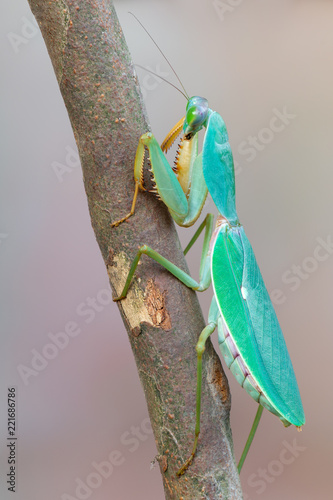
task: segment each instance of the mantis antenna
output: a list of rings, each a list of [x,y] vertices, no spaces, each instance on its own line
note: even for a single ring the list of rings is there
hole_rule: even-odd
[[[184,92],[183,92],[177,87],[162,77],[149,70],[146,70],[146,68],[143,68],[144,69],[149,72],[168,83],[175,88],[181,93],[182,93],[187,100],[189,100],[189,97],[178,75],[168,59],[160,48],[157,43],[145,27],[136,16],[136,15],[131,12],[129,12],[136,20],[147,34],[150,38],[161,54],[169,66],[179,82]],[[143,67],[139,65],[135,65],[141,68]]]
[[[143,66],[138,64],[134,64],[135,67],[138,67],[150,73],[160,79],[167,83],[173,87],[178,91],[188,100],[188,96],[183,92],[177,86],[170,82],[168,80],[161,76],[149,69]]]

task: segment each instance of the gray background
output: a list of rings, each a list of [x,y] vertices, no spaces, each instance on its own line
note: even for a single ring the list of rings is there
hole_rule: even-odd
[[[71,150],[76,150],[73,134],[44,43],[25,0],[4,4],[1,19],[1,214],[0,225],[1,315],[0,463],[1,467],[1,499],[14,498],[6,491],[6,387],[16,385],[18,394],[18,499],[22,500],[53,500],[75,498],[76,477],[84,481],[95,471],[93,463],[107,460],[111,451],[118,450],[123,462],[86,497],[95,500],[154,500],[164,498],[158,466],[149,467],[157,451],[147,421],[145,402],[126,335],[116,306],[109,301],[107,276],[89,220],[80,167]],[[174,80],[170,70],[143,30],[127,13],[129,9],[138,15],[177,69],[189,94],[207,96],[211,107],[221,113],[226,123],[237,166],[237,203],[239,215],[253,246],[269,291],[279,298],[276,309],[296,371],[307,420],[302,432],[283,428],[278,419],[266,412],[241,477],[247,499],[325,500],[330,498],[332,450],[332,393],[331,386],[333,249],[322,244],[332,238],[332,173],[333,3],[326,0],[217,1],[181,0],[121,1],[115,2],[134,61]],[[183,114],[185,100],[170,86],[139,70],[151,126],[159,141]],[[229,377],[232,393],[231,420],[236,456],[239,457],[256,410],[255,402]],[[24,381],[17,370],[20,364],[31,368],[32,349],[41,352],[50,341],[49,334],[61,332],[69,321],[77,322],[81,332],[42,369]],[[274,115],[285,108],[292,117],[279,131],[268,131]],[[200,245],[188,256],[192,272],[197,277]],[[208,291],[200,297],[206,315],[212,292]],[[89,298],[96,298],[98,310],[87,314]],[[250,136],[258,138],[258,150],[248,151]],[[192,230],[183,230],[180,234],[183,243],[189,240]],[[55,171],[61,163],[66,170],[60,178]],[[137,426],[141,426],[139,437],[133,437]],[[214,209],[211,201],[204,210]]]

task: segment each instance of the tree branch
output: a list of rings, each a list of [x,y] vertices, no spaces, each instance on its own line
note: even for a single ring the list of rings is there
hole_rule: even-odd
[[[84,1],[64,0],[48,2],[41,0],[28,0],[41,29],[70,119],[79,151],[93,229],[107,268],[113,292],[119,295],[131,262],[139,245],[148,244],[186,271],[187,269],[174,226],[165,207],[150,195],[140,194],[135,216],[117,228],[111,229],[110,223],[128,212],[134,191],[133,162],[139,137],[148,127],[139,91],[127,47],[111,1],[95,0]],[[190,453],[194,438],[196,363],[195,344],[204,323],[195,293],[189,290],[158,265],[146,258],[140,266],[128,296],[119,306],[129,337],[146,397],[158,452],[158,458],[167,499],[242,499],[239,479],[233,456],[233,448],[229,422],[230,400],[229,388],[218,357],[209,342],[204,357],[202,429],[196,458],[184,477],[177,478],[175,472]]]

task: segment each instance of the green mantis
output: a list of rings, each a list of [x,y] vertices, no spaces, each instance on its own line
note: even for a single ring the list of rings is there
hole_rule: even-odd
[[[177,474],[183,475],[195,456],[200,430],[202,358],[207,340],[217,327],[219,345],[225,361],[238,382],[259,405],[253,426],[238,467],[240,472],[264,407],[279,418],[285,426],[293,425],[299,428],[306,422],[296,379],[281,329],[250,244],[236,213],[234,163],[225,123],[218,113],[210,109],[205,98],[196,96],[188,99],[185,118],[179,121],[167,136],[161,147],[151,133],[146,133],[140,139],[134,164],[135,193],[130,213],[111,225],[115,227],[133,215],[139,189],[152,191],[166,204],[177,225],[189,227],[198,219],[209,191],[219,213],[214,227],[212,214],[208,214],[198,229],[184,252],[189,250],[204,229],[205,233],[198,282],[151,248],[145,245],[140,248],[132,264],[122,292],[115,300],[125,299],[141,255],[146,254],[162,265],[186,286],[197,291],[204,291],[213,283],[214,295],[210,308],[207,325],[201,333],[196,347],[197,355],[197,390],[195,435],[193,448],[189,456]],[[177,155],[174,170],[170,167],[164,154],[183,129],[183,135]],[[150,174],[150,182],[145,185],[143,173],[144,160],[147,155]],[[205,129],[202,152],[198,153],[198,131]]]

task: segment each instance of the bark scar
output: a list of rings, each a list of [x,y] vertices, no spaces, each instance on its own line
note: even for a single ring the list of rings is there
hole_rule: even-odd
[[[165,330],[171,329],[171,321],[169,313],[166,307],[166,291],[161,292],[161,291],[156,285],[153,279],[149,279],[146,287],[144,300],[149,315],[154,325],[154,326],[163,328]]]
[[[228,400],[230,397],[230,392],[228,382],[226,377],[224,373],[221,368],[221,365],[219,361],[215,361],[213,366],[212,369],[212,376],[211,381],[220,395],[223,404],[225,404]]]

